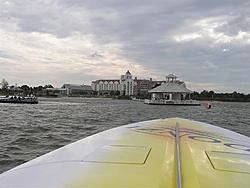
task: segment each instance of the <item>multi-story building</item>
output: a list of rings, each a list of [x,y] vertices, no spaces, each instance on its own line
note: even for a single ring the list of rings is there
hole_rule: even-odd
[[[91,86],[93,90],[97,92],[98,95],[112,94],[112,92],[116,93],[120,91],[119,86],[120,88],[120,80],[110,79],[99,79],[101,80],[92,81]]]
[[[102,79],[94,81],[93,80],[91,86],[94,91],[95,91],[100,95],[115,93],[119,93],[121,95],[137,96],[138,95],[147,95],[149,90],[150,90],[157,85],[160,85],[165,83],[167,81],[153,81],[151,77],[150,80],[142,79],[137,79],[137,77],[136,76],[134,80],[129,70],[124,74],[126,75],[121,75],[120,80],[110,79]]]
[[[130,70],[128,70],[125,75],[121,75],[120,82],[120,91],[121,93],[119,94],[124,95],[135,95],[135,87],[136,83],[132,78],[132,76],[130,72],[128,71]]]
[[[152,88],[165,83],[167,81],[153,81],[151,77],[150,80],[142,79],[137,79],[137,78],[136,76],[134,80],[136,84],[135,85],[135,95],[148,95],[148,91],[152,89]]]

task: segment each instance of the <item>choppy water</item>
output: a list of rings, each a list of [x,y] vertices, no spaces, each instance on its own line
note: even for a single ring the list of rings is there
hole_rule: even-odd
[[[203,102],[201,106],[196,107],[182,106],[168,106],[146,105],[141,102],[122,100],[96,99],[72,98],[57,98],[51,99],[45,98],[41,98],[38,105],[20,104],[6,104],[0,103],[0,173],[48,152],[98,132],[130,123],[161,118],[180,117],[209,123],[232,130],[250,137],[250,103],[240,103],[212,102],[212,109],[205,109],[206,102]]]

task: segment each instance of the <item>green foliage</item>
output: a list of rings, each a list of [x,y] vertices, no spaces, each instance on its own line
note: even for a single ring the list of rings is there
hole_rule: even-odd
[[[2,91],[3,90],[7,90],[9,86],[9,84],[7,80],[3,79],[2,80],[0,84],[1,86]]]
[[[50,84],[44,86],[31,87],[27,85],[22,85],[21,87],[17,87],[22,90],[20,91],[22,95],[33,94],[35,94],[39,96],[40,95],[42,95],[43,90],[47,88],[55,88]],[[2,80],[0,84],[0,93],[4,95],[10,95],[14,94],[13,91],[16,86],[13,85],[9,86],[9,84],[7,80],[3,79]]]
[[[120,95],[122,96],[118,96],[117,99],[120,99],[131,100],[131,96],[125,95]]]
[[[9,95],[10,92],[8,88],[9,88],[9,84],[7,80],[3,79],[2,80],[0,84],[1,88],[0,90],[1,94],[8,95]]]
[[[239,102],[250,102],[250,94],[247,95],[242,93],[238,93],[235,91],[232,93],[216,93],[213,91],[207,91],[205,90],[201,92],[202,93],[194,92],[192,93],[191,96],[192,99],[200,100],[204,100],[221,101]]]
[[[49,85],[45,85],[44,88],[44,89],[49,88],[54,88],[52,85],[48,84]]]

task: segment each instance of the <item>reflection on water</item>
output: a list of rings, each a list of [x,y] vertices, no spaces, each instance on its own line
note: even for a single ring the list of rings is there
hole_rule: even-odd
[[[141,102],[135,101],[120,100],[100,99],[66,98],[57,98],[53,99],[41,98],[38,105],[16,104],[0,104],[0,161],[0,173],[43,154],[60,147],[101,131],[127,124],[142,121],[163,118],[178,117],[196,120],[212,124],[235,131],[250,137],[250,116],[250,103],[240,103],[212,102],[212,109],[206,109],[206,104],[204,101],[201,106],[168,106],[146,105]]]

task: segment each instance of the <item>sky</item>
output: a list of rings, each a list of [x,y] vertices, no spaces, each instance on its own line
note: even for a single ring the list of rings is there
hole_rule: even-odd
[[[100,79],[118,79],[129,70],[134,78],[142,79],[165,80],[166,75],[173,74],[186,83],[188,89],[199,92],[205,90],[217,92],[233,92],[250,93],[250,0],[244,0],[165,0],[56,0],[0,0],[0,78],[8,81],[9,85],[27,85],[31,87],[50,84],[57,88],[66,83],[91,85],[92,81]]]

